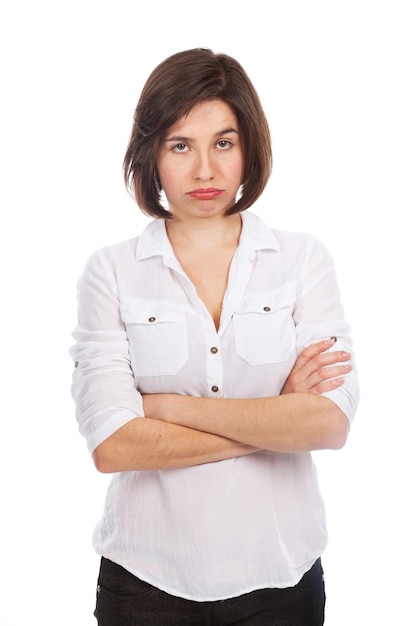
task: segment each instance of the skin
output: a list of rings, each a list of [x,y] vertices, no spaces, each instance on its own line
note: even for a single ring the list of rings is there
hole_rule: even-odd
[[[145,417],[133,419],[100,444],[92,454],[97,470],[104,472],[162,469],[191,466],[246,455],[262,449],[284,452],[298,452],[329,448],[338,449],[344,445],[348,434],[348,419],[333,402],[320,394],[339,387],[350,370],[350,355],[341,351],[329,351],[335,341],[326,340],[307,347],[299,356],[279,396],[247,399],[200,398],[170,394],[156,394],[143,396]],[[184,270],[194,284],[200,297],[211,314],[217,330],[231,261],[239,242],[241,223],[240,215],[225,216],[226,211],[234,202],[243,176],[243,150],[236,117],[228,105],[218,99],[196,105],[186,117],[180,119],[168,132],[157,159],[159,175],[173,218],[166,223],[167,233],[175,254]]]

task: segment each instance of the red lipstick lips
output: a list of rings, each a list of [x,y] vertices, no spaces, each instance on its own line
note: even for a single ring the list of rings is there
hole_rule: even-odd
[[[199,188],[191,191],[186,194],[193,198],[203,200],[210,200],[215,198],[219,196],[223,193],[223,189],[211,188]]]

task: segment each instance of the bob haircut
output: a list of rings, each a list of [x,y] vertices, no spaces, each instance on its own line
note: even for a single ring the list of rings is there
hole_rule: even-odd
[[[216,54],[208,49],[198,48],[177,53],[167,58],[154,69],[145,84],[135,111],[132,131],[123,165],[124,178],[127,188],[133,195],[141,210],[147,215],[160,218],[171,218],[172,214],[161,205],[161,187],[156,164],[158,153],[168,131],[178,120],[187,115],[196,104],[217,99],[224,101],[232,110],[237,117],[244,154],[244,171],[240,195],[235,204],[226,211],[226,215],[237,213],[250,207],[262,193],[271,174],[272,162],[271,140],[268,124],[257,93],[245,71],[235,59],[222,53]]]

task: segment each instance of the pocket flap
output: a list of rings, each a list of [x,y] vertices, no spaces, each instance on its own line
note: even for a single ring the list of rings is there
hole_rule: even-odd
[[[269,313],[273,313],[286,307],[289,307],[294,304],[296,296],[296,290],[294,284],[281,289],[262,294],[248,295],[241,303],[235,312],[235,314],[241,315],[250,313],[257,314],[259,313],[267,315]]]
[[[121,317],[124,322],[130,324],[153,324],[177,322],[184,318],[184,312],[180,309],[175,308],[173,303],[168,303],[164,301],[133,299],[126,300],[120,304],[120,309]]]

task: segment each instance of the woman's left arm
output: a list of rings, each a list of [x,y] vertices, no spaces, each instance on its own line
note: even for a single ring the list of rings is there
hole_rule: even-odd
[[[145,413],[149,417],[166,421],[222,436],[259,448],[281,452],[300,452],[323,449],[338,449],[344,446],[349,428],[348,419],[332,400],[323,396],[308,392],[304,393],[290,393],[274,397],[237,399],[201,398],[169,394],[147,395],[143,397]]]
[[[144,396],[144,409],[147,417],[175,423],[218,435],[259,448],[284,452],[299,452],[323,449],[339,449],[345,444],[349,430],[349,426],[358,404],[359,392],[356,373],[352,362],[351,341],[348,335],[348,326],[345,322],[332,259],[322,245],[315,240],[311,240],[307,249],[306,259],[300,273],[297,298],[294,314],[299,355],[279,396],[235,399],[223,398],[205,398],[171,395]],[[336,336],[330,340],[319,340],[332,335]]]

